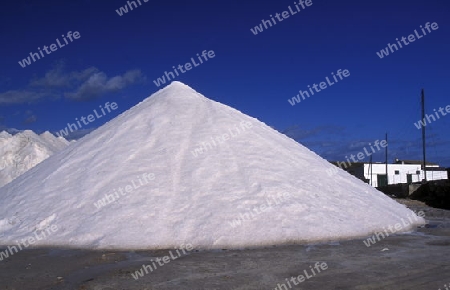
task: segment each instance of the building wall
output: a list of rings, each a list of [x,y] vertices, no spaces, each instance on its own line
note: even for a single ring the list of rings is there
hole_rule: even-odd
[[[421,169],[421,165],[407,164],[388,164],[388,180],[389,184],[407,183],[407,174],[412,174],[412,182],[421,182],[424,178],[424,173]],[[378,187],[378,180],[377,175],[386,175],[386,164],[372,164],[372,186]],[[427,180],[439,180],[448,178],[447,171],[427,171]],[[364,174],[365,178],[370,180],[371,177],[369,172],[370,168],[370,164],[364,164]],[[400,174],[394,174],[396,170]],[[419,172],[419,174],[416,173]]]

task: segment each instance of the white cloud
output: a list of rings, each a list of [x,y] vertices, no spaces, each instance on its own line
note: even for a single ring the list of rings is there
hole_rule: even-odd
[[[123,75],[119,75],[109,78],[106,73],[101,71],[95,67],[90,67],[80,71],[65,72],[64,63],[58,63],[55,67],[48,71],[42,78],[34,77],[25,89],[17,90],[10,90],[0,94],[0,105],[10,105],[37,102],[38,101],[51,98],[55,99],[64,96],[69,99],[79,101],[85,101],[100,97],[106,94],[116,92],[136,83],[143,82],[145,78],[140,70],[132,70],[126,71]]]
[[[115,76],[109,79],[106,74],[102,72],[96,72],[91,75],[85,82],[81,84],[75,92],[65,93],[65,97],[76,100],[87,100],[91,99],[96,98],[104,94],[112,92],[116,92],[134,83],[142,81],[145,79],[142,75],[141,70],[132,70],[127,72],[121,76]]]
[[[0,93],[0,105],[10,105],[17,104],[30,103],[38,101],[45,98],[46,97],[51,97],[52,95],[44,92],[38,91],[29,90],[25,89],[26,90],[12,90],[2,93]]]

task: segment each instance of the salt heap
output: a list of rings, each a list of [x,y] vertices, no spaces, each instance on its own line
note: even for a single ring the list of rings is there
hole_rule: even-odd
[[[14,135],[7,133],[6,131],[0,132],[0,187],[10,182],[50,156],[66,147],[70,144],[67,140],[62,137],[56,137],[48,131],[38,135],[29,129]]]
[[[311,241],[332,240],[364,236],[414,216],[415,225],[425,222],[410,210],[342,170],[330,178],[325,173],[334,166],[303,146],[259,121],[225,105],[210,100],[180,82],[174,82],[64,150],[54,155],[0,190],[0,244],[9,244],[56,224],[59,231],[34,244],[86,248],[125,248],[129,249],[174,248],[187,243],[203,249],[271,245]],[[415,227],[409,226],[401,230],[407,231]]]

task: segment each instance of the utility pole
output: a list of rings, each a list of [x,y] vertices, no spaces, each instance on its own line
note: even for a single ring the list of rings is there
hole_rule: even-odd
[[[424,179],[425,183],[427,180],[426,161],[426,134],[425,127],[427,127],[423,125],[422,128],[422,133],[423,159],[423,163]],[[425,122],[425,104],[424,89],[422,89],[421,94],[422,114],[422,123],[426,125],[424,122]]]
[[[386,186],[390,185],[389,184],[388,169],[388,135],[386,132],[386,138],[385,138],[387,145],[385,149],[385,154],[386,170],[386,184],[387,182]]]

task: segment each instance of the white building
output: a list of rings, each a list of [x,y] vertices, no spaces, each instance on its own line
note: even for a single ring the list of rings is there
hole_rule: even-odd
[[[353,175],[375,187],[383,186],[386,185],[386,163],[353,163],[349,164],[344,162],[331,162]],[[400,160],[396,159],[394,164],[388,164],[388,180],[389,184],[398,184],[403,183],[408,184],[420,182],[425,178],[421,163],[420,161]],[[436,180],[448,179],[448,174],[447,170],[434,163],[427,163],[426,168],[427,181]]]

